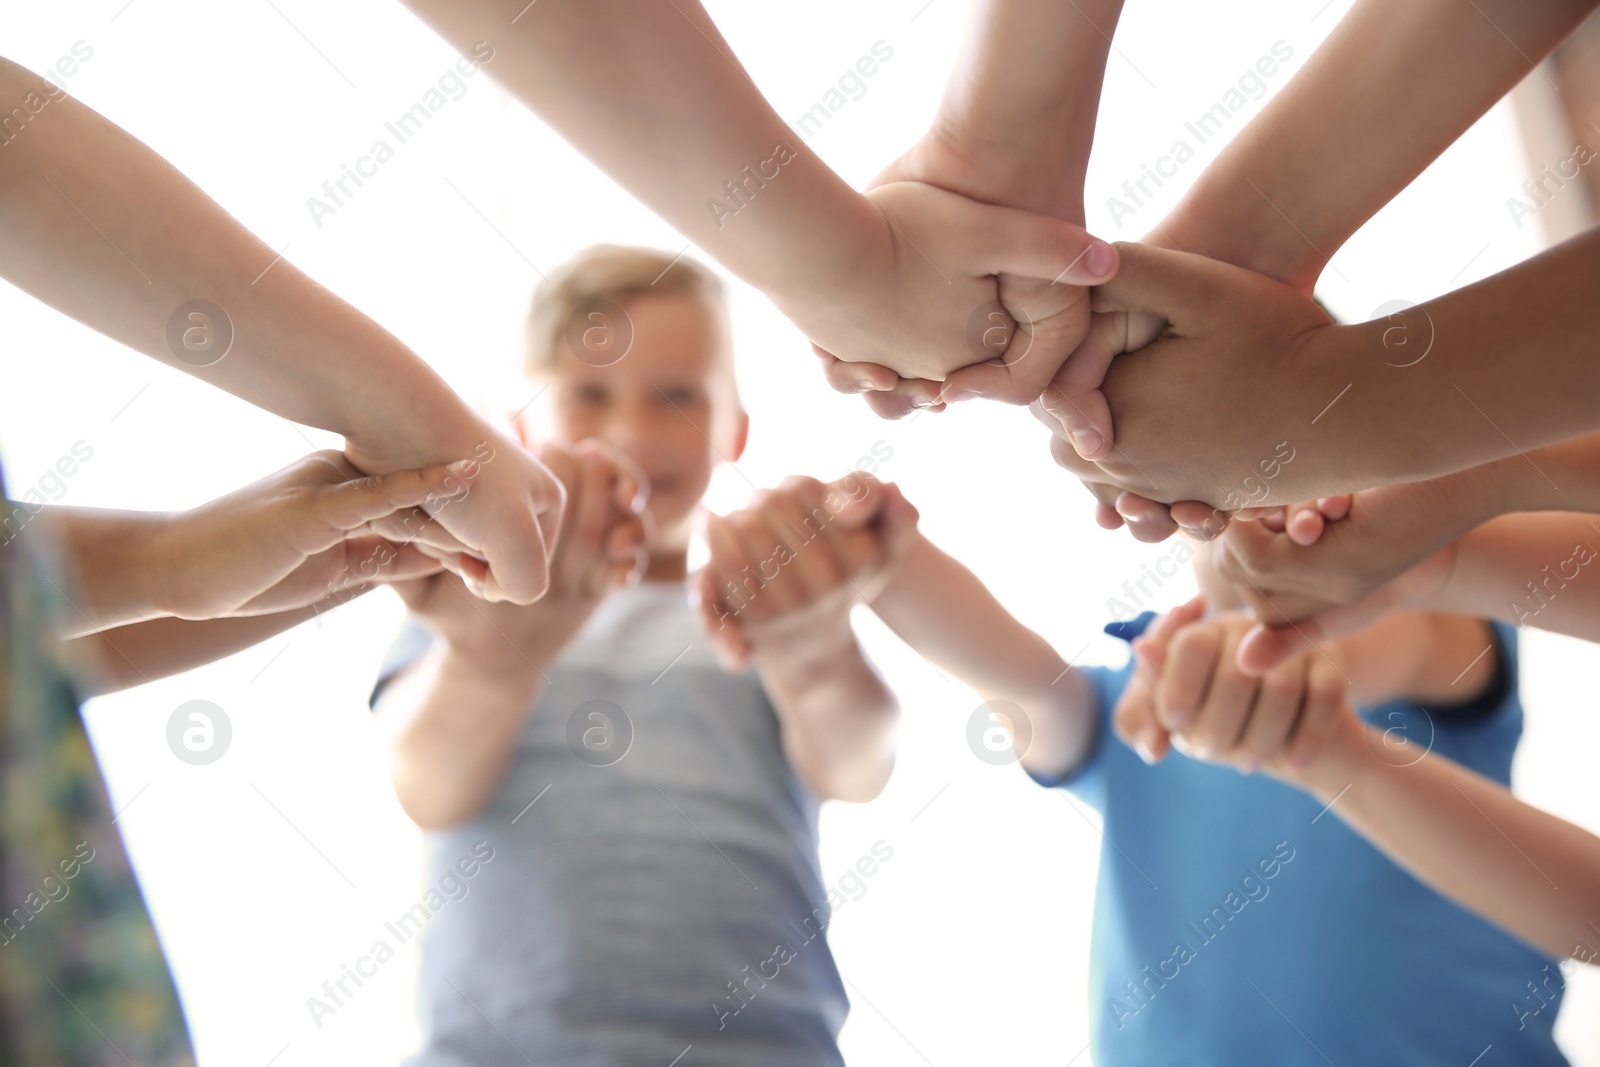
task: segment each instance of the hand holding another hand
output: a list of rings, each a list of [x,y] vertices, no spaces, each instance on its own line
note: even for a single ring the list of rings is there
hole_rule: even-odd
[[[876,595],[911,542],[919,515],[894,486],[859,472],[828,485],[803,476],[787,478],[778,489],[759,492],[748,507],[724,517],[709,517],[707,533],[712,559],[696,578],[696,598],[703,625],[727,670],[742,669],[754,655],[788,655],[802,658],[811,650],[847,634],[850,609],[856,602]]]
[[[1247,774],[1261,769],[1290,780],[1311,763],[1342,725],[1359,727],[1345,700],[1348,683],[1331,660],[1316,653],[1299,654],[1259,677],[1245,674],[1235,663],[1238,646],[1255,623],[1248,615],[1233,613],[1203,619],[1204,599],[1198,598],[1159,619],[1134,645],[1137,668],[1113,714],[1115,732],[1148,762],[1159,762],[1172,744],[1195,758],[1230,765]]]
[[[1088,235],[1081,226],[1052,217],[981,202],[923,181],[898,180],[870,189],[865,197],[884,222],[876,256],[860,265],[839,299],[817,314],[796,301],[776,301],[809,336],[823,359],[829,383],[842,392],[863,392],[878,414],[897,418],[917,406],[934,406],[945,390],[1024,404],[1033,400],[1083,338],[1089,323],[1087,287],[1107,278],[1117,269],[1113,247]]]
[[[547,594],[534,604],[485,601],[474,595],[459,575],[445,574],[395,585],[408,607],[442,637],[458,655],[488,667],[519,670],[529,665],[541,671],[550,664],[611,590],[637,580],[641,573],[647,535],[639,479],[596,443],[585,442],[570,450],[549,442],[537,448],[538,461],[558,479],[567,501],[556,549],[550,560],[550,584]]]
[[[303,607],[364,588],[371,583],[411,579],[440,570],[437,556],[455,553],[463,547],[428,514],[470,494],[479,469],[472,460],[364,477],[339,452],[325,451],[306,456],[278,473],[170,519],[151,540],[150,574],[157,586],[153,605],[171,617],[194,620],[239,615],[260,615]]]

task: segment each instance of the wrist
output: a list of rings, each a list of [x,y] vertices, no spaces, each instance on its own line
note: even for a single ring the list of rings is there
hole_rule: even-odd
[[[1538,503],[1527,491],[1530,481],[1538,481],[1541,487],[1543,480],[1521,477],[1526,467],[1526,460],[1519,456],[1511,460],[1501,460],[1456,472],[1437,479],[1444,523],[1452,541],[1473,528],[1497,516],[1511,512],[1537,509]],[[1508,466],[1514,462],[1522,467],[1514,473]]]
[[[538,649],[511,647],[509,641],[495,639],[500,648],[485,648],[486,641],[478,640],[455,641],[445,637],[445,658],[440,668],[498,686],[515,689],[530,689],[538,685],[548,664],[538,660],[547,658],[538,654]]]
[[[1349,710],[1339,712],[1345,718],[1309,765],[1288,775],[1289,782],[1306,791],[1324,805],[1330,805],[1366,773],[1371,756],[1366,740],[1382,743],[1381,737],[1374,739],[1369,736],[1369,728]]]
[[[911,154],[913,168],[937,175],[931,183],[983,202],[1017,208],[1055,217],[1083,227],[1085,221],[1083,190],[1088,152],[1069,145],[1040,144],[1038,128],[1030,125],[1011,130],[1002,118],[965,114],[947,105]]]
[[[783,165],[782,195],[768,198],[762,211],[744,212],[701,242],[723,267],[767,296],[791,317],[816,318],[818,309],[831,313],[834,306],[861,301],[863,288],[856,278],[871,277],[887,269],[896,249],[890,225],[866,195],[850,187],[806,147],[787,140],[780,146],[790,154]]]
[[[186,544],[187,524],[193,513],[178,514],[151,514],[138,516],[141,521],[130,524],[124,546],[127,562],[122,582],[137,581],[142,588],[133,595],[142,596],[158,616],[183,617],[187,608],[182,592],[185,582],[181,571],[185,561],[204,557],[205,553],[192,552]]]
[[[488,462],[502,443],[502,435],[440,380],[436,391],[429,393],[427,402],[410,411],[376,406],[345,431],[345,452],[350,462],[364,473],[375,474],[466,459]]]
[[[751,635],[751,654],[756,665],[764,671],[773,672],[789,679],[814,679],[835,670],[853,657],[860,659],[860,649],[846,610],[835,619],[808,625],[803,628],[783,627],[772,633]]]
[[[1282,223],[1281,218],[1263,202],[1262,195],[1247,181],[1223,179],[1208,168],[1174,210],[1143,239],[1148,243],[1200,255],[1241,267],[1282,282],[1309,297],[1326,262],[1307,238]]]

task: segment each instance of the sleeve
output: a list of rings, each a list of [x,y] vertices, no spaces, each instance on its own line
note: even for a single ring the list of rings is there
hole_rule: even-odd
[[[1484,653],[1496,656],[1495,674],[1482,690],[1462,701],[1422,706],[1423,719],[1417,726],[1419,739],[1424,729],[1431,749],[1505,785],[1510,784],[1513,759],[1522,734],[1524,719],[1519,693],[1518,641],[1516,628],[1502,623],[1490,624],[1491,640]]]
[[[1495,670],[1491,679],[1483,689],[1459,702],[1425,705],[1427,710],[1452,724],[1464,725],[1488,720],[1504,709],[1517,692],[1517,640],[1515,627],[1499,622],[1491,622],[1486,625],[1490,632],[1491,644],[1483,653],[1495,656]]]
[[[369,698],[369,708],[375,708],[377,701],[387,686],[400,674],[422,658],[437,638],[413,616],[408,616],[406,622],[385,656]]]
[[[1092,665],[1079,668],[1088,681],[1095,700],[1095,736],[1089,751],[1080,763],[1063,775],[1052,777],[1028,773],[1037,783],[1048,788],[1063,787],[1098,810],[1103,810],[1106,791],[1106,768],[1109,746],[1118,743],[1111,729],[1111,716],[1132,672],[1132,662],[1120,669]]]

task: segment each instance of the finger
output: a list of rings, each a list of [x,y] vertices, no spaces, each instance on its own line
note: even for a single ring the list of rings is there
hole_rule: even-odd
[[[823,500],[835,502],[839,510],[833,513],[835,521],[846,527],[862,528],[878,520],[886,499],[882,484],[873,476],[863,471],[855,471],[841,479],[821,487]],[[790,485],[786,479],[785,486]]]
[[[722,584],[722,598],[745,627],[789,610],[795,598],[794,579],[780,557],[790,549],[780,550],[759,515],[750,508],[722,517],[712,516],[707,521],[708,540],[712,547],[712,568]]]
[[[807,524],[807,516],[793,494],[780,491],[771,496],[759,513],[773,542],[787,544],[794,554],[787,566],[794,582],[803,597],[809,601],[844,584],[845,574],[838,547],[842,533],[840,517],[836,515],[816,526]],[[870,541],[869,536],[857,530],[856,537]]]
[[[1059,466],[1068,471],[1087,483],[1094,483],[1104,475],[1099,466],[1094,462],[1081,459],[1066,439],[1060,436],[1052,436],[1050,444],[1051,456]]]
[[[1317,501],[1318,509],[1326,520],[1335,521],[1345,518],[1349,513],[1354,497],[1350,494],[1342,494],[1337,496],[1322,498]]]
[[[609,495],[614,507],[621,512],[641,512],[648,503],[649,486],[647,477],[640,466],[624,452],[598,439],[591,438],[578,443],[580,452],[594,453],[604,457],[611,467],[610,490]]]
[[[1046,410],[1059,421],[1079,455],[1086,459],[1100,459],[1109,453],[1114,440],[1112,417],[1101,387],[1112,362],[1118,355],[1135,350],[1156,339],[1166,324],[1157,317],[1139,314],[1109,313],[1093,315],[1085,338],[1063,363],[1041,398]]]
[[[1229,526],[1231,514],[1199,501],[1178,501],[1169,506],[1169,513],[1173,521],[1190,537],[1203,541],[1210,541],[1220,536]]]
[[[567,500],[567,489],[546,464],[524,450],[515,458],[502,461],[515,466],[509,477],[517,495],[518,520],[488,531],[483,548],[477,551],[489,566],[482,579],[474,582],[466,572],[461,572],[468,589],[484,601],[529,604],[544,596],[550,586],[550,562],[558,543]],[[501,448],[521,448],[507,440],[501,440]],[[496,459],[493,450],[483,462],[487,463]],[[531,529],[525,523],[531,517]]]
[[[347,579],[346,584],[363,579],[388,583],[413,579],[437,573],[444,569],[444,563],[438,558],[427,554],[414,545],[389,541],[381,537],[369,535],[348,540],[341,546],[344,556],[341,577]]]
[[[1296,730],[1307,687],[1307,663],[1303,660],[1292,660],[1261,677],[1254,705],[1250,711],[1232,761],[1242,772],[1251,773],[1284,754],[1289,741]]]
[[[1037,382],[1030,386],[1015,373],[1013,364],[996,360],[976,363],[952,372],[942,386],[937,396],[950,403],[981,398],[1016,404],[1030,404],[1039,397]]]
[[[558,543],[552,566],[575,568],[573,576],[587,595],[596,596],[603,592],[612,579],[609,534],[617,515],[613,505],[613,480],[616,469],[605,456],[596,451],[584,451],[578,458],[578,485],[570,496],[561,539]]]
[[[1130,492],[1122,492],[1117,499],[1115,508],[1136,540],[1146,543],[1158,543],[1170,537],[1180,529],[1172,516],[1169,506]]]
[[[894,390],[901,380],[900,376],[892,369],[876,364],[864,362],[845,362],[813,343],[812,349],[822,361],[824,376],[832,388],[841,393],[882,392]]]
[[[474,551],[427,512],[418,507],[411,510],[382,517],[369,523],[365,531],[397,543],[415,544],[419,549],[434,555],[468,553]]]
[[[1097,312],[1144,312],[1160,316],[1181,334],[1187,332],[1195,322],[1209,321],[1216,308],[1234,306],[1241,287],[1266,280],[1240,268],[1198,255],[1134,243],[1118,243],[1119,266],[1115,276],[1095,287],[1093,309]]]
[[[1090,235],[1083,228],[1065,221],[1019,209],[989,205],[986,211],[972,216],[972,225],[967,235],[969,242],[976,245],[974,258],[983,274],[1009,274],[1048,281],[1053,284],[1085,287],[1103,284],[1117,272],[1120,245],[1113,245]]]
[[[1174,732],[1183,731],[1199,714],[1204,705],[1218,661],[1221,648],[1221,637],[1213,627],[1189,627],[1176,634],[1168,646],[1167,656],[1156,691],[1157,714],[1164,728]]]
[[[883,419],[894,421],[904,418],[918,409],[910,397],[898,392],[867,392],[862,395],[863,400],[874,414]],[[935,407],[942,411],[943,404],[936,404]]]
[[[1217,542],[1214,563],[1220,573],[1231,582],[1256,586],[1267,580],[1264,576],[1278,572],[1288,560],[1289,554],[1297,550],[1287,539],[1271,531],[1259,521],[1237,521],[1231,523]]]
[[[1203,595],[1197,595],[1185,603],[1158,617],[1153,621],[1139,640],[1145,656],[1157,674],[1164,669],[1166,651],[1173,637],[1182,630],[1203,617],[1208,603]]]
[[[780,522],[769,522],[769,514],[781,507],[774,492],[760,495],[756,506],[731,514],[727,523],[741,540],[746,558],[753,561],[752,570],[757,579],[761,608],[756,618],[770,618],[792,610],[806,599],[807,593],[800,569],[805,554],[821,540],[809,545],[802,539],[801,531],[782,531]]]
[[[1308,665],[1308,690],[1298,727],[1290,741],[1287,754],[1290,765],[1297,770],[1303,770],[1312,763],[1334,733],[1341,715],[1353,714],[1348,705],[1348,684],[1333,669],[1323,669],[1323,665],[1313,661]]]
[[[693,606],[721,666],[730,673],[740,670],[748,663],[750,652],[748,640],[736,619],[728,610],[719,597],[716,580],[709,571],[703,569],[695,575],[691,585]]]
[[[1320,538],[1325,528],[1325,519],[1316,501],[1289,505],[1286,509],[1283,530],[1292,542],[1303,547],[1315,544]]]
[[[915,534],[920,518],[920,512],[904,495],[896,483],[891,482],[881,484],[885,499],[876,522],[880,530],[885,548],[891,553]]]
[[[1242,671],[1255,675],[1263,674],[1294,655],[1365,628],[1394,608],[1390,598],[1382,590],[1355,604],[1335,607],[1283,625],[1257,624],[1240,643],[1237,662]]]
[[[306,548],[315,551],[332,546],[351,532],[365,527],[373,521],[421,506],[430,511],[464,498],[480,471],[475,460],[461,460],[454,463],[399,470],[318,487],[309,498],[312,506],[305,515],[309,526],[303,532],[316,540]]]
[[[1126,687],[1113,712],[1112,720],[1113,728],[1118,737],[1131,748],[1148,764],[1159,762],[1170,749],[1169,735],[1162,727],[1157,718],[1148,680],[1135,675]]]
[[[1259,522],[1262,527],[1274,533],[1283,533],[1287,525],[1287,507],[1274,507],[1256,516],[1255,521]]]
[[[1228,630],[1219,645],[1213,644],[1215,660],[1207,691],[1198,713],[1180,734],[1201,758],[1226,760],[1236,750],[1259,692],[1259,680],[1240,671],[1235,661],[1237,630]],[[1182,643],[1181,634],[1174,644]]]

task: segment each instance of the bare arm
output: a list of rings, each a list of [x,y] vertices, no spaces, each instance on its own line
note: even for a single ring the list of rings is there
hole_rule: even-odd
[[[392,782],[402,807],[418,825],[428,830],[457,824],[475,816],[493,796],[515,752],[520,728],[545,688],[545,673],[608,592],[631,571],[633,552],[643,540],[643,523],[625,504],[637,493],[631,478],[595,449],[575,455],[546,443],[539,456],[555,472],[570,495],[551,569],[552,589],[535,604],[482,603],[470,595],[459,578],[449,574],[395,585],[407,605],[438,637],[425,658],[383,690],[376,708],[389,731]]]
[[[1398,6],[1377,0],[1360,0],[1299,72],[1222,152],[1159,230],[1162,244],[1244,266],[1309,292],[1329,257],[1361,226],[1526,75],[1595,8],[1594,0],[1566,0],[1532,5],[1510,0],[1479,0],[1470,4],[1429,0]]]
[[[1431,0],[1398,8],[1377,0],[1361,0],[1299,73],[1223,151],[1175,210],[1145,241],[1226,261],[1286,283],[1307,297],[1327,261],[1347,239],[1527,73],[1595,7],[1591,0],[1528,5],[1509,0],[1468,4]],[[1424,365],[1403,382],[1411,395],[1403,398],[1384,391],[1395,376],[1357,329],[1324,380],[1311,370],[1309,388],[1291,384],[1269,391],[1272,404],[1316,412],[1348,384],[1365,399],[1322,427],[1321,466],[1332,466],[1347,489],[1433,477],[1512,453],[1482,446],[1482,417]],[[1549,383],[1570,375],[1561,389],[1539,390],[1550,409],[1531,416],[1526,404],[1488,414],[1522,448],[1591,430],[1578,399],[1595,395],[1585,350],[1565,347],[1571,332],[1585,328],[1570,304],[1552,326],[1548,345],[1532,344],[1516,355],[1498,343],[1475,344],[1481,292],[1463,306],[1441,307],[1408,319],[1414,335],[1436,324],[1440,346],[1448,346],[1461,388],[1479,404],[1498,393],[1505,370],[1531,358],[1548,370],[1535,378]],[[1097,342],[1077,352],[1045,394],[1046,406],[1084,456],[1107,456],[1116,397],[1100,391],[1114,352]],[[1119,488],[1152,500],[1196,499],[1218,507],[1224,496],[1170,489],[1161,473],[1180,465],[1176,447],[1141,453],[1143,444],[1124,435],[1124,414],[1115,415],[1117,445],[1156,480],[1120,480],[1075,467],[1084,480],[1114,486],[1096,494],[1108,505]],[[1258,352],[1185,388],[1186,396],[1205,395],[1224,421],[1233,419],[1227,401],[1253,389],[1271,353]],[[1137,350],[1158,337],[1175,309],[1153,299],[1136,305],[1117,351]],[[1165,505],[1136,499],[1118,505],[1140,540],[1158,540],[1176,530]],[[1568,264],[1552,273],[1551,304],[1567,297],[1574,286],[1560,283],[1566,272],[1593,268]],[[1421,421],[1434,427],[1426,440],[1394,429]],[[1156,386],[1138,380],[1123,397],[1147,397]],[[1508,281],[1500,309],[1527,295]],[[1234,455],[1230,466],[1249,464],[1253,442]],[[1101,507],[1102,523],[1117,524],[1116,511]],[[1343,372],[1358,367],[1369,381]],[[1525,321],[1550,322],[1542,313]]]
[[[87,659],[91,666],[87,674],[87,696],[114,692],[198,667],[251,647],[367,591],[364,587],[310,606],[274,614],[195,621],[172,618],[160,618],[104,630],[66,642],[67,653],[75,659]]]
[[[1600,914],[1600,839],[1516,799],[1508,789],[1408,741],[1396,731],[1364,725],[1348,705],[1402,697],[1435,706],[1460,702],[1488,686],[1496,665],[1480,652],[1488,638],[1483,622],[1453,615],[1392,616],[1317,653],[1302,653],[1269,674],[1258,687],[1239,675],[1231,649],[1249,626],[1248,616],[1216,617],[1180,626],[1172,635],[1152,626],[1159,648],[1141,648],[1141,668],[1117,709],[1117,732],[1137,745],[1180,707],[1206,710],[1176,731],[1191,752],[1248,770],[1259,768],[1311,793],[1397,863],[1433,888],[1548,953],[1593,961]],[[1218,747],[1214,728],[1218,719],[1228,723],[1227,736],[1246,740]],[[1255,744],[1261,738],[1282,740],[1281,746]]]
[[[1320,609],[1288,625],[1269,599],[1259,613],[1274,625],[1258,627],[1241,648],[1241,662],[1254,672],[1267,669],[1310,644],[1320,644],[1357,631],[1390,612],[1407,607],[1476,615],[1600,641],[1600,585],[1591,574],[1600,555],[1600,515],[1552,512],[1503,515],[1479,526],[1367,593],[1360,589],[1344,603]]]
[[[1035,395],[1081,337],[1084,321],[1063,322],[1064,308],[1082,303],[1082,289],[1115,270],[1112,250],[1067,221],[983,203],[921,182],[900,182],[861,194],[851,189],[802,143],[767,103],[697,0],[591,0],[587,4],[527,4],[522,0],[408,0],[408,5],[460,49],[492,48],[491,73],[604,171],[731,271],[768,295],[817,345],[845,360],[871,361],[931,379],[1000,354],[968,340],[972,315],[1003,306],[1031,334],[1031,355],[1018,372]],[[1003,273],[1061,284],[1014,297],[995,280]]]
[[[1081,0],[1067,5],[1051,0],[982,0],[975,4],[961,52],[929,132],[876,181],[923,180],[986,202],[1018,207],[1083,224],[1083,182],[1094,134],[1108,54],[1123,0]]]
[[[1600,943],[1600,838],[1516,798],[1508,789],[1443,757],[1350,718],[1344,724],[1344,739],[1306,772],[1298,783],[1332,806],[1331,810],[1402,867],[1441,893],[1552,956],[1596,963],[1595,946]]]
[[[474,660],[441,641],[414,667],[392,681],[375,706],[390,732],[392,782],[402,807],[420,828],[439,829],[470,820],[491,800],[511,761],[522,725],[545,685],[539,672],[509,658],[486,662]]]
[[[19,101],[32,92],[56,97],[0,154],[0,277],[107,336],[275,414],[345,435],[349,459],[365,474],[472,458],[487,465],[473,498],[442,514],[440,521],[492,566],[488,589],[527,602],[542,593],[547,579],[541,527],[559,521],[560,495],[548,473],[511,446],[399,340],[280,258],[162,158],[117,126],[14,63],[0,59],[0,98]]]
[[[1517,625],[1526,624],[1595,641],[1600,639],[1600,573],[1600,535],[1600,514],[1539,513],[1505,516],[1475,528],[1456,543],[1454,567],[1443,587],[1425,601],[1441,610],[1473,611]]]
[[[871,600],[872,608],[918,653],[976,690],[985,701],[1007,700],[1024,710],[1031,738],[1020,759],[1024,767],[1044,777],[1063,777],[1084,760],[1094,743],[1098,720],[1092,691],[1081,674],[1073,671],[1045,641],[1010,615],[971,571],[919,534],[882,592]]]
[[[875,798],[887,783],[894,764],[894,737],[899,708],[897,699],[865,659],[845,613],[835,624],[808,626],[806,635],[790,631],[788,638],[774,641],[767,637],[756,641],[754,659],[764,684],[772,698],[782,724],[785,753],[794,769],[820,798],[862,802]]]
[[[701,622],[727,668],[737,669],[753,661],[775,706],[782,726],[785,754],[796,772],[820,798],[863,802],[880,793],[893,769],[898,702],[864,657],[850,623],[852,608],[908,535],[917,515],[894,489],[862,474],[827,485],[807,477],[788,477],[778,489],[757,492],[747,508],[706,521],[710,560],[696,579]]]

